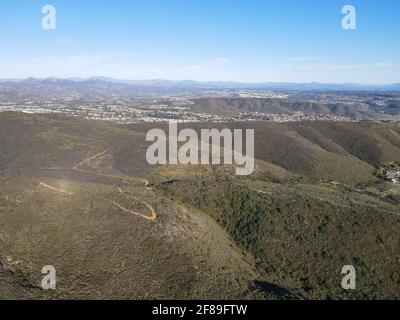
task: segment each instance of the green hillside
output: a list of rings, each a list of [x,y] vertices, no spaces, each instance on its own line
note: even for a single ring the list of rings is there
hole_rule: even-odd
[[[184,299],[195,298],[226,299],[238,298],[251,299],[400,298],[398,230],[400,226],[400,186],[387,183],[375,176],[376,168],[400,160],[400,130],[399,126],[369,123],[341,123],[337,122],[188,124],[179,127],[208,128],[255,128],[256,170],[252,176],[240,178],[234,176],[233,166],[149,166],[145,160],[147,130],[156,126],[167,130],[167,124],[151,124],[119,125],[114,123],[67,118],[61,115],[32,115],[0,112],[0,282],[0,298],[44,298]],[[54,293],[40,290],[41,268],[49,264],[56,266],[59,279],[58,288]],[[348,264],[356,265],[358,273],[358,289],[352,293],[341,290],[341,268]]]

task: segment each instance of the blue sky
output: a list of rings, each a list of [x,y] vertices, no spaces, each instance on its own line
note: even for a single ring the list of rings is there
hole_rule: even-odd
[[[53,77],[78,77],[105,76],[123,79],[163,79],[180,80],[185,79],[219,81],[265,82],[327,82],[387,83],[400,82],[400,1],[396,0],[170,0],[109,0],[49,0],[45,1],[27,0],[0,0],[0,78]],[[55,5],[57,12],[57,28],[53,31],[43,30],[41,26],[42,15],[41,10],[45,4]],[[348,31],[341,27],[342,7],[348,4],[355,6],[357,13],[357,29]]]

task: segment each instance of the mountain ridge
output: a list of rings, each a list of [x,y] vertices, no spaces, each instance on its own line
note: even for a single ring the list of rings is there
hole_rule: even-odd
[[[123,84],[135,86],[142,86],[189,88],[240,89],[262,89],[281,90],[334,91],[400,91],[400,82],[388,84],[372,84],[350,83],[331,83],[309,82],[248,82],[226,81],[199,81],[186,79],[182,80],[151,79],[147,80],[131,80],[115,79],[110,77],[98,76],[83,78],[78,77],[62,78],[54,77],[38,78],[32,77],[24,79],[0,79],[0,83],[23,83],[28,80],[33,80],[41,82],[48,82],[49,79],[53,79],[59,82],[93,82],[97,81],[102,82],[107,82],[115,84]]]

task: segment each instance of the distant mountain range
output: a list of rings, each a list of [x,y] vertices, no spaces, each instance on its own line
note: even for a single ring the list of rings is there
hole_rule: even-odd
[[[400,83],[389,84],[385,85],[369,85],[353,83],[336,84],[312,82],[310,83],[271,82],[263,83],[251,83],[229,82],[216,81],[202,82],[189,80],[173,81],[160,79],[150,80],[121,80],[105,77],[93,77],[91,78],[70,78],[66,79],[56,78],[49,78],[43,79],[39,78],[19,79],[6,79],[0,80],[0,90],[3,90],[5,85],[13,87],[22,88],[28,86],[57,86],[74,87],[81,86],[94,88],[96,86],[104,87],[108,85],[115,89],[124,90],[134,90],[140,88],[154,88],[167,90],[176,89],[178,90],[183,89],[197,90],[212,89],[256,89],[279,90],[293,90],[316,91],[400,91]]]

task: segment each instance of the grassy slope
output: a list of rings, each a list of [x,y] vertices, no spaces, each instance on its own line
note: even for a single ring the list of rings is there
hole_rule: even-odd
[[[400,203],[386,195],[396,194],[395,187],[379,182],[373,175],[374,166],[380,163],[393,161],[400,158],[398,144],[400,140],[395,140],[399,127],[359,123],[322,123],[266,124],[252,124],[256,129],[256,155],[259,160],[256,173],[248,179],[238,180],[232,176],[232,171],[225,168],[203,170],[181,167],[167,167],[158,171],[153,175],[176,181],[158,185],[158,190],[176,200],[202,210],[213,217],[233,238],[240,247],[253,254],[260,269],[266,274],[265,279],[295,291],[300,290],[308,298],[400,298],[398,263],[400,259],[397,231],[400,226]],[[347,264],[354,264],[359,272],[358,291],[346,294],[340,287],[341,267]],[[265,160],[287,169],[280,169]],[[234,124],[242,128],[248,125]]]
[[[80,120],[67,120],[58,116],[36,116],[6,113],[0,114],[2,145],[4,156],[0,178],[0,276],[4,285],[0,286],[0,298],[115,298],[120,299],[163,298],[273,298],[278,296],[272,292],[259,292],[250,285],[261,277],[249,258],[239,250],[220,227],[207,216],[195,210],[189,210],[145,188],[142,180],[132,177],[136,169],[143,176],[147,167],[138,148],[144,148],[143,135],[130,129],[108,123]],[[153,205],[158,215],[157,222],[153,223],[119,210],[112,202],[117,201],[135,211],[144,209],[128,195],[120,195],[115,185],[119,185],[132,195]],[[59,282],[58,290],[50,296],[37,288],[41,278],[40,269],[47,264],[54,264],[58,270]],[[81,171],[70,169],[84,159],[102,151],[110,146],[110,153],[81,167]],[[41,182],[74,194],[65,194],[44,188]]]
[[[247,258],[239,252],[214,222],[205,216],[188,210],[139,186],[128,187],[129,192],[154,205],[159,216],[157,223],[152,223],[123,212],[113,205],[112,200],[124,201],[113,186],[77,183],[63,180],[45,179],[47,183],[75,192],[71,197],[38,186],[38,180],[34,178],[8,176],[1,178],[2,188],[2,200],[6,194],[8,200],[0,214],[1,236],[1,256],[10,260],[7,265],[16,279],[22,273],[27,280],[27,286],[40,284],[41,267],[48,264],[56,266],[59,278],[59,289],[51,296],[55,298],[115,298],[120,299],[165,298],[197,298],[262,297],[249,290],[249,283],[259,279],[258,272],[252,268]],[[13,297],[12,288],[5,286],[0,291],[0,297]],[[45,299],[46,293],[33,287],[30,294]],[[125,198],[126,203],[133,201]]]
[[[250,178],[239,181],[231,175],[232,168],[214,167],[160,167],[153,171],[151,179],[159,185],[156,193],[143,188],[143,182],[134,178],[145,176],[153,169],[145,163],[145,132],[154,125],[148,124],[122,126],[109,123],[75,119],[70,121],[60,116],[36,116],[2,112],[0,116],[0,168],[4,172],[0,186],[0,256],[4,264],[0,276],[8,284],[0,290],[0,296],[33,295],[43,297],[41,292],[22,285],[26,281],[37,284],[41,265],[55,261],[61,268],[61,281],[57,297],[176,298],[205,297],[262,297],[261,290],[270,298],[293,296],[296,291],[309,298],[342,297],[399,297],[398,252],[399,203],[386,197],[394,190],[385,190],[373,175],[374,166],[381,163],[400,159],[400,129],[394,126],[359,123],[331,123],[327,122],[282,124],[264,123],[218,125],[238,128],[255,127],[257,170]],[[115,184],[123,186],[137,196],[155,205],[160,212],[158,224],[149,224],[118,211],[111,202],[116,196]],[[339,289],[341,265],[353,263],[360,268],[359,291],[347,296]],[[36,189],[40,181],[72,189],[75,195],[68,197],[48,190]],[[79,173],[71,170],[74,165],[106,148],[111,149],[107,156],[86,164]],[[197,129],[216,124],[190,124]],[[29,199],[21,196],[34,190]],[[13,258],[11,263],[6,262],[6,256]],[[45,170],[49,167],[58,167],[58,170]],[[249,284],[258,280],[256,288]]]
[[[308,298],[343,298],[347,297],[370,298],[399,298],[398,262],[400,258],[397,231],[400,225],[400,216],[399,203],[395,204],[372,196],[362,191],[358,192],[348,187],[341,185],[297,183],[292,184],[266,182],[240,181],[240,185],[233,181],[217,178],[213,180],[185,179],[171,183],[160,185],[159,191],[188,205],[199,208],[213,217],[233,238],[240,247],[253,254],[259,268],[266,272],[266,279],[287,288],[302,290]],[[358,291],[352,295],[346,296],[340,288],[340,269],[346,264],[355,264],[360,272]],[[264,193],[255,191],[256,187]]]

